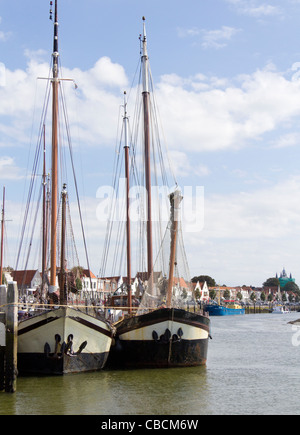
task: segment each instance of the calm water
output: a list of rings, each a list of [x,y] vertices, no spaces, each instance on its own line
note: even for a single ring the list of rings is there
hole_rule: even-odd
[[[300,394],[300,329],[295,330],[288,322],[300,318],[300,312],[286,315],[264,314],[211,318],[213,340],[209,341],[209,353],[207,367],[180,369],[118,371],[109,371],[50,378],[19,378],[17,384],[17,393],[13,395],[0,393],[0,415],[14,414],[19,415],[33,414],[38,415],[136,415],[145,414],[149,415],[258,414],[300,414],[299,398]]]

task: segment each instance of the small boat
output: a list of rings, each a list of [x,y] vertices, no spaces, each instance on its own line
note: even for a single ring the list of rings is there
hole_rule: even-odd
[[[231,302],[223,305],[219,304],[206,304],[204,310],[211,316],[220,316],[237,315],[241,315],[245,314],[245,308],[240,305],[239,303],[235,302]]]
[[[124,127],[125,135],[125,170],[127,184],[126,188],[127,194],[126,202],[127,206],[126,224],[127,230],[127,278],[128,308],[125,317],[114,324],[116,331],[115,341],[111,349],[108,365],[120,368],[162,368],[206,365],[210,332],[210,320],[208,314],[204,313],[195,302],[192,311],[187,306],[185,294],[192,294],[192,286],[188,270],[183,243],[180,218],[180,204],[183,198],[179,189],[171,189],[163,198],[169,199],[170,217],[164,236],[162,231],[157,237],[160,241],[154,254],[154,223],[161,223],[161,219],[154,220],[152,215],[154,207],[158,207],[158,202],[152,197],[153,191],[151,181],[151,174],[157,174],[157,168],[154,169],[155,157],[164,169],[165,153],[157,155],[154,151],[154,144],[155,140],[151,137],[157,126],[150,125],[155,112],[151,103],[152,97],[150,79],[151,75],[148,60],[145,18],[141,40],[142,50],[141,63],[142,91],[137,98],[142,96],[143,118],[143,144],[141,153],[144,164],[144,170],[142,176],[136,177],[144,181],[142,185],[145,189],[146,207],[142,204],[139,210],[146,210],[146,216],[142,216],[141,220],[144,225],[143,229],[135,231],[136,238],[141,234],[145,241],[137,245],[142,259],[144,244],[147,259],[144,263],[146,269],[138,269],[143,277],[143,288],[139,306],[137,312],[132,305],[131,298],[131,236],[130,227],[129,198],[128,193],[130,189],[129,178],[130,173],[136,173],[133,167],[137,155],[136,148],[132,152],[133,158],[128,159],[128,152],[129,146],[126,142],[127,122],[127,104],[125,103]],[[182,283],[186,283],[186,288],[182,288]],[[132,167],[127,166],[130,160]]]
[[[63,375],[69,373],[74,373],[99,370],[104,368],[108,357],[113,337],[113,329],[110,323],[95,310],[93,316],[85,310],[90,307],[79,308],[71,305],[68,299],[68,292],[75,291],[75,278],[71,280],[71,276],[66,267],[68,254],[68,250],[66,246],[66,230],[71,227],[70,217],[67,213],[68,208],[68,194],[64,183],[60,198],[60,205],[58,208],[58,165],[59,131],[59,96],[63,97],[61,86],[62,80],[68,80],[59,77],[58,26],[57,0],[55,4],[54,29],[54,41],[52,77],[48,80],[51,86],[45,99],[49,99],[50,89],[52,90],[52,150],[51,154],[52,172],[51,197],[49,193],[49,201],[43,201],[42,273],[43,281],[40,291],[40,299],[46,294],[48,301],[40,305],[35,304],[39,309],[36,315],[27,316],[18,322],[18,368],[19,374],[44,375]],[[44,140],[44,162],[43,181],[44,199],[46,198],[45,146]],[[60,268],[57,264],[57,241],[60,229]],[[45,211],[45,202],[50,202],[51,198],[51,213],[49,220]],[[51,241],[51,255],[48,255],[48,247],[47,240]],[[50,256],[50,278],[48,274],[47,263]],[[28,198],[28,207],[32,204],[31,193]],[[37,179],[36,172],[32,175],[32,180]],[[51,235],[45,230],[51,226]],[[75,183],[77,198],[79,200],[77,188]],[[38,148],[43,141],[39,140]],[[27,221],[25,213],[24,223]],[[52,18],[52,9],[49,16]]]
[[[292,312],[289,310],[284,306],[275,306],[272,311],[272,314],[287,314]]]

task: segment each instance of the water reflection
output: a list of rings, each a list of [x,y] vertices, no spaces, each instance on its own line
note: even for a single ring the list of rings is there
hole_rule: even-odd
[[[212,331],[213,339],[209,344],[208,360],[207,367],[165,369],[113,371],[107,370],[95,373],[72,375],[61,377],[42,378],[30,377],[17,379],[17,393],[13,395],[0,394],[0,415],[12,414],[21,415],[30,414],[39,415],[176,415],[249,414],[300,414],[298,403],[294,398],[300,396],[300,346],[292,346],[292,339],[294,332],[288,321],[300,318],[299,312],[287,317],[267,315],[253,315],[212,319]]]
[[[207,405],[210,401],[208,399],[209,391],[207,383],[207,370],[204,366],[196,368],[149,370],[107,371],[49,378],[27,377],[18,379],[18,390],[16,394],[11,396],[5,395],[0,395],[0,414],[35,415],[55,415],[59,414],[68,415],[137,415],[141,414],[156,415],[200,414],[211,412]]]

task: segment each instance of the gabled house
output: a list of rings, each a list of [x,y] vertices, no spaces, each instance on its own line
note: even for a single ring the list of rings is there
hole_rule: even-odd
[[[200,294],[200,296],[199,300],[202,302],[210,301],[209,300],[209,289],[205,280],[205,283],[197,281],[197,283],[192,283],[193,287],[194,294],[195,292]]]
[[[28,289],[37,291],[36,290],[41,287],[42,282],[42,278],[40,272],[37,270],[22,270],[20,271],[13,271],[11,274],[13,278],[13,280],[17,282],[19,292],[24,295]]]

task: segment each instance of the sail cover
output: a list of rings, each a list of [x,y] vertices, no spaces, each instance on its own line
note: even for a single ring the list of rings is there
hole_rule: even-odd
[[[150,310],[166,306],[167,300],[167,291],[170,280],[172,281],[171,303],[171,307],[178,308],[185,308],[190,304],[194,303],[194,297],[192,284],[190,280],[190,274],[183,242],[181,216],[180,209],[181,195],[179,191],[176,191],[169,196],[178,198],[174,209],[171,204],[170,218],[158,253],[154,265],[153,270],[148,279],[144,281],[144,289],[139,308],[138,314],[142,314]],[[174,267],[171,269],[171,261],[172,233],[174,230],[174,219],[177,221],[176,230],[177,235],[174,262]],[[171,270],[173,271],[172,276],[169,275]]]

